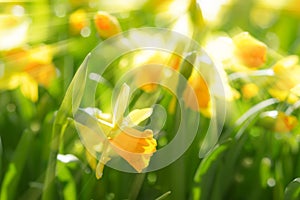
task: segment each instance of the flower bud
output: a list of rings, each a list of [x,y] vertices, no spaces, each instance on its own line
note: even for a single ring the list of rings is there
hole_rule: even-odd
[[[257,85],[253,83],[248,83],[244,85],[243,85],[241,89],[242,91],[243,97],[246,99],[250,99],[254,97],[258,94],[259,89]]]
[[[95,25],[98,32],[99,36],[105,39],[115,35],[121,32],[121,28],[119,23],[116,17],[113,16],[106,12],[102,11],[98,11],[94,18]]]
[[[89,23],[86,12],[82,9],[79,9],[77,10],[71,14],[69,20],[71,32],[73,34],[79,34],[83,28],[88,27],[89,25]]]

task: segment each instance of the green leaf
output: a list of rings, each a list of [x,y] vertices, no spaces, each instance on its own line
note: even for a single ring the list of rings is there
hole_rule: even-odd
[[[243,127],[247,128],[246,127],[250,124],[247,124],[247,122],[249,123],[249,119],[256,116],[257,115],[262,111],[269,106],[273,105],[274,104],[278,103],[278,100],[274,98],[272,98],[263,101],[253,106],[239,118],[236,122],[234,126],[234,128],[240,127],[239,129],[241,129],[237,132],[236,137],[237,139],[241,137],[244,131],[242,126],[242,129],[241,127],[244,123],[247,125]]]
[[[72,116],[72,111],[77,109],[79,106],[84,92],[86,80],[88,62],[90,57],[89,53],[76,73],[66,92],[65,96],[59,109],[57,113],[57,115],[54,124],[60,124],[62,125],[66,123],[68,117]]]
[[[300,178],[298,178],[294,179],[292,182],[291,181],[288,185],[285,190],[284,195],[284,200],[296,200],[300,199]]]
[[[57,175],[60,182],[63,183],[63,199],[68,200],[72,200],[77,199],[76,184],[76,183],[72,174],[65,163],[58,162],[57,169]]]
[[[155,199],[156,200],[162,200],[168,197],[171,193],[171,191],[167,191],[167,192],[160,196]]]
[[[44,187],[43,200],[50,200],[54,198],[53,196],[55,192],[55,184],[54,179],[55,181],[56,167],[57,157],[60,145],[60,141],[67,125],[69,121],[68,118],[74,116],[72,111],[77,110],[79,106],[84,92],[87,74],[87,70],[90,53],[85,59],[82,64],[79,68],[74,77],[67,90],[64,98],[60,107],[58,111],[54,122],[52,131],[51,150],[48,164],[46,174],[45,183]]]
[[[34,135],[31,131],[27,130],[25,130],[18,144],[16,149],[12,160],[8,167],[8,168],[5,174],[1,189],[1,192],[0,199],[7,200],[15,199],[16,195],[18,192],[18,184],[22,174],[26,161],[26,159],[31,155],[28,155],[32,146],[32,141],[34,137]]]
[[[2,167],[3,169],[2,162],[3,150],[2,139],[0,135],[0,172],[2,172]],[[0,174],[0,181],[2,178],[2,174]]]
[[[211,190],[213,189],[214,181],[219,164],[221,162],[221,158],[224,156],[226,151],[231,143],[231,139],[222,144],[217,146],[214,150],[209,153],[208,156],[203,159],[195,175],[194,180],[196,183],[196,185],[193,190],[194,194],[193,194],[195,199],[208,199],[208,198],[211,194]]]

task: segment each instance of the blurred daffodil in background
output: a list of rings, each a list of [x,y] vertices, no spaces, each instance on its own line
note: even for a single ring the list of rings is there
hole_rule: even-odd
[[[188,82],[191,87],[194,91],[191,90],[187,87],[185,90],[183,95],[187,106],[194,110],[199,111],[203,114],[208,117],[211,117],[212,113],[211,109],[212,109],[209,89],[206,82],[198,72],[194,71],[193,71],[190,77]],[[189,96],[192,91],[196,94],[198,104],[197,105],[192,102],[191,103],[191,98]]]
[[[300,69],[299,60],[298,56],[293,55],[295,56],[289,56],[282,59],[276,62],[272,67],[274,74],[275,78],[275,82],[274,86],[269,89],[270,94],[275,97],[282,101],[286,101],[290,103],[295,103],[299,98],[299,88]]]
[[[97,31],[98,31],[99,36],[103,38],[107,38],[115,35],[121,32],[121,28],[119,23],[116,17],[113,16],[108,13],[103,11],[98,11],[94,18],[94,19]]]
[[[52,61],[53,55],[53,50],[50,46],[42,45],[38,47],[19,49],[8,51],[2,54],[6,54],[2,68],[3,68],[3,73],[0,82],[0,89],[7,89],[11,90],[20,87],[21,91],[24,95],[26,97],[35,102],[38,98],[38,84],[48,87],[56,76],[56,70],[55,66]]]

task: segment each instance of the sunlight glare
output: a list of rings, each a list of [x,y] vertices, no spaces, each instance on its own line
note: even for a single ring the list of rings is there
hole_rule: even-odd
[[[0,50],[7,50],[20,46],[25,41],[28,28],[29,28],[29,20],[25,18],[22,18],[16,17],[12,15],[3,15],[1,16],[0,17]]]
[[[223,6],[227,5],[233,0],[197,0],[201,8],[203,16],[206,21],[210,23],[217,22],[219,19],[220,21],[219,15],[221,10]]]

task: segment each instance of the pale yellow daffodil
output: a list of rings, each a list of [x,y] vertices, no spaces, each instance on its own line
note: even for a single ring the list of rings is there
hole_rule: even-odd
[[[131,111],[125,118],[124,115],[125,111],[126,111],[129,99],[129,95],[130,89],[128,85],[124,84],[122,87],[114,106],[112,116],[109,114],[103,113],[96,108],[86,108],[85,112],[97,119],[99,126],[107,138],[107,140],[99,141],[98,145],[94,147],[95,151],[98,152],[102,151],[102,154],[96,167],[96,176],[99,180],[102,176],[104,165],[116,154],[120,155],[125,160],[138,172],[140,172],[149,165],[150,158],[156,150],[156,141],[153,137],[153,131],[148,129],[141,131],[135,128],[138,124],[148,118],[152,113],[153,109],[151,108],[138,109]]]
[[[215,36],[208,39],[206,43],[205,48],[208,53],[212,58],[214,62],[221,63],[224,69],[236,72],[251,72],[261,67],[266,63],[267,59],[268,48],[267,45],[253,37],[252,35],[247,32],[242,32],[231,37],[225,35]]]
[[[274,110],[273,111],[269,111],[261,114],[261,119],[259,123],[264,127],[270,130],[280,133],[288,133],[292,131],[297,127],[299,123],[298,119],[294,116],[280,111]]]
[[[295,103],[299,98],[300,94],[299,90],[300,80],[300,69],[299,60],[298,56],[293,55],[284,58],[275,63],[273,67],[272,67],[274,72],[275,82],[269,90],[269,93],[274,97],[281,101],[286,101],[289,103]]]
[[[4,62],[2,66],[0,64],[0,71],[2,67],[3,74],[0,74],[0,90],[11,90],[19,88],[24,96],[35,102],[38,100],[38,85],[43,85],[44,87],[48,87],[53,79],[56,77],[56,70],[54,65],[52,61],[53,55],[53,49],[49,46],[43,45],[38,47],[27,49],[16,49],[9,51],[5,52]]]
[[[267,54],[267,46],[262,42],[253,37],[247,32],[243,32],[233,37],[233,42],[235,45],[235,54],[240,62],[250,69],[252,68],[256,68],[260,67],[266,62]]]

